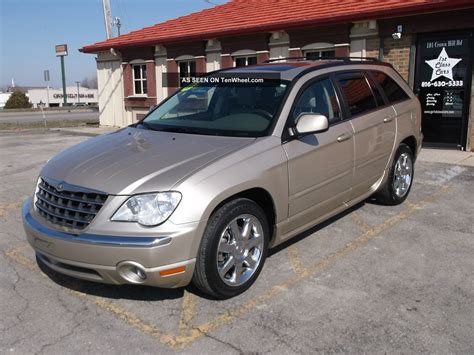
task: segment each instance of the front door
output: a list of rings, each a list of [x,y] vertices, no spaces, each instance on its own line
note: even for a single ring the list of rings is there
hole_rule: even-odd
[[[307,135],[301,138],[292,140],[282,145],[288,157],[289,183],[289,228],[293,229],[310,224],[315,220],[342,206],[345,201],[349,198],[353,171],[354,147],[352,126],[349,121],[342,121],[338,100],[331,79],[323,79],[312,83],[301,91],[297,99],[289,120],[297,121],[299,115],[303,113],[317,113],[322,114],[329,118],[330,127],[328,131],[320,133]]]
[[[431,34],[420,37],[418,41],[416,69],[415,90],[419,97],[422,107],[422,129],[424,136],[424,142],[429,143],[453,145],[465,150],[466,144],[472,71],[471,67],[474,42],[472,30],[463,32]]]

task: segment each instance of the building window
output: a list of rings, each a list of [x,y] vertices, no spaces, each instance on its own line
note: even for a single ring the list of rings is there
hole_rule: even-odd
[[[180,85],[181,87],[185,86],[189,84],[190,83],[183,79],[197,76],[196,75],[196,63],[193,59],[189,61],[179,61],[179,73]]]
[[[255,56],[237,56],[239,57],[234,57],[235,67],[241,67],[245,66],[256,65],[257,63],[257,57]]]
[[[317,51],[306,51],[305,54],[306,59],[311,60],[322,59],[327,58],[331,58],[335,57],[335,50],[321,50]]]
[[[137,95],[146,95],[147,93],[147,73],[146,64],[141,64],[137,65],[133,65],[133,72],[134,90],[134,94]]]

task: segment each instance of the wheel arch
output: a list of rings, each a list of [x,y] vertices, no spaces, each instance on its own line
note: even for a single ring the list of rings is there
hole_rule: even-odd
[[[221,207],[227,203],[238,198],[245,198],[251,200],[261,207],[265,214],[268,222],[271,233],[269,240],[270,242],[274,239],[275,235],[276,213],[275,203],[273,198],[269,192],[265,189],[260,187],[253,187],[233,194],[227,197],[216,205],[209,215],[211,215]]]
[[[401,144],[405,144],[409,147],[412,152],[415,159],[416,159],[417,155],[417,146],[418,146],[416,138],[412,135],[403,139],[400,143]]]

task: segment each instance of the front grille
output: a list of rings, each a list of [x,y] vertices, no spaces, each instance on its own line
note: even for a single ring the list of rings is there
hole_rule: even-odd
[[[83,229],[89,225],[101,208],[107,198],[106,194],[100,193],[82,188],[78,188],[62,183],[57,184],[40,178],[36,192],[35,205],[38,213],[52,223],[62,226],[77,229]]]

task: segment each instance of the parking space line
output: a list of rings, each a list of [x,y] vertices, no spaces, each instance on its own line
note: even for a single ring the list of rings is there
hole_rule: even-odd
[[[39,271],[37,264],[23,254],[22,252],[30,246],[26,243],[22,245],[14,248],[6,252],[5,251],[5,255],[19,264],[33,271]]]
[[[299,256],[298,247],[294,244],[288,247],[288,256],[293,270],[295,274],[299,274],[306,273],[307,269],[304,267],[300,257]]]
[[[111,313],[129,325],[141,332],[156,337],[160,338],[164,333],[156,326],[152,324],[145,322],[136,315],[117,304],[107,299],[89,295],[81,292],[72,290],[68,290],[69,293],[79,298],[87,300],[94,304],[100,308],[107,311]]]
[[[182,307],[181,315],[179,325],[179,335],[185,335],[191,330],[194,318],[196,314],[198,299],[194,294],[185,291],[183,296]]]
[[[425,207],[430,203],[434,202],[448,191],[449,187],[445,186],[435,192],[422,201],[414,205],[413,208],[408,208],[370,229],[357,238],[347,244],[339,250],[327,256],[315,264],[308,268],[308,272],[303,274],[295,274],[291,276],[285,281],[272,287],[250,301],[246,304],[229,311],[213,320],[202,324],[195,329],[189,337],[176,339],[184,346],[195,341],[201,336],[214,330],[246,314],[265,302],[276,297],[291,286],[303,280],[328,267],[352,252],[364,246],[370,241],[388,229],[410,216],[414,210],[419,210]]]
[[[0,217],[2,217],[6,216],[9,211],[14,210],[21,208],[22,202],[23,201],[18,201],[20,202],[10,202],[6,203],[4,202],[0,202]]]
[[[213,331],[245,315],[262,304],[276,297],[285,291],[291,286],[298,283],[320,271],[324,270],[352,252],[362,247],[385,231],[407,218],[415,211],[422,209],[442,196],[450,189],[447,185],[437,190],[420,202],[407,205],[407,208],[376,226],[372,227],[337,251],[328,255],[310,267],[304,268],[304,272],[297,272],[282,282],[268,289],[241,306],[233,308],[211,320],[196,326],[192,325],[197,310],[197,297],[185,291],[183,299],[179,330],[179,334],[171,334],[165,333],[156,326],[144,321],[138,316],[115,303],[106,299],[70,289],[66,289],[68,293],[78,298],[87,300],[104,310],[114,315],[142,333],[155,337],[163,344],[174,350],[181,349],[196,341],[205,334]],[[27,244],[15,248],[5,253],[10,258],[29,269],[38,273],[45,277],[39,270],[36,264],[20,252],[28,246]],[[289,250],[290,260],[293,259],[292,265],[294,269],[303,268],[295,247],[293,251]]]
[[[352,221],[364,231],[370,230],[371,226],[367,224],[357,211],[353,211],[352,213],[351,211],[351,217]]]

